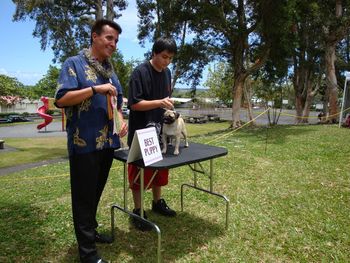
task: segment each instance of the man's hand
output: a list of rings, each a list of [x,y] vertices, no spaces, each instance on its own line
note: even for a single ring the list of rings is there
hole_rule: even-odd
[[[97,93],[103,94],[107,95],[108,94],[112,96],[117,96],[117,92],[115,87],[110,83],[105,83],[107,84],[103,84],[95,86],[95,89]]]
[[[119,133],[119,137],[121,138],[125,136],[128,132],[128,127],[125,121],[122,121],[121,123],[121,127]]]
[[[117,111],[120,125],[120,129],[118,134],[120,138],[124,137],[128,132],[128,126],[123,117],[121,109]]]

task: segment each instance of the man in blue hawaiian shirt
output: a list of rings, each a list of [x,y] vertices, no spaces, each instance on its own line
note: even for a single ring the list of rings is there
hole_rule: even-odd
[[[98,233],[96,229],[98,225],[96,219],[97,207],[105,185],[113,159],[114,150],[120,147],[120,138],[127,134],[127,126],[123,119],[121,111],[122,101],[122,91],[120,83],[109,60],[115,50],[122,29],[117,23],[103,19],[95,22],[91,31],[91,48],[82,50],[77,56],[68,58],[62,66],[59,78],[55,104],[59,107],[64,107],[67,118],[66,125],[69,157],[73,219],[75,232],[78,244],[80,258],[81,262],[106,262],[98,255],[95,242],[108,243],[112,242],[109,238]]]

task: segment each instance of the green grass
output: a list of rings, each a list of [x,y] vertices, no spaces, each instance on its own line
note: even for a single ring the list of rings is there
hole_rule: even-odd
[[[65,137],[51,137],[49,138],[1,138],[6,140],[6,146],[8,146],[16,149],[16,151],[4,152],[0,152],[0,168],[3,168],[11,166],[15,166],[21,164],[29,163],[58,158],[67,157],[67,141]],[[196,136],[203,135],[214,132],[220,130],[226,129],[229,125],[227,122],[223,122],[219,123],[213,123],[204,125],[202,124],[188,124],[187,127],[190,136]],[[122,139],[126,145],[126,137]]]
[[[187,188],[184,195],[185,211],[180,213],[180,184],[192,181],[193,173],[185,166],[171,170],[170,181],[163,194],[169,205],[178,211],[177,218],[165,218],[155,215],[147,209],[150,219],[158,225],[162,232],[162,256],[164,262],[350,262],[350,256],[350,151],[349,130],[332,125],[279,126],[266,130],[266,128],[244,129],[231,133],[226,130],[214,132],[218,129],[225,129],[228,125],[224,123],[212,130],[210,124],[188,127],[192,141],[226,147],[230,154],[214,160],[215,172],[214,191],[224,194],[231,200],[229,230],[225,229],[225,206],[221,199]],[[0,262],[78,262],[76,245],[71,217],[69,179],[69,167],[67,161],[0,177],[0,243],[1,247]],[[141,233],[131,227],[126,216],[117,211],[116,216],[116,241],[110,245],[97,245],[103,257],[114,262],[155,262],[156,237],[154,233]],[[123,165],[115,161],[98,210],[101,232],[110,231],[110,208],[113,203],[122,204]],[[207,188],[209,184],[208,179],[200,175],[198,185]],[[151,193],[146,193],[145,207],[150,208]],[[203,162],[204,170],[209,167],[208,162]],[[131,204],[131,195],[129,191],[129,207]],[[198,132],[190,132],[198,127]]]
[[[44,160],[48,160],[67,156],[67,148],[66,137],[47,137],[45,138],[5,138],[6,144],[5,145],[16,149],[14,151],[0,152],[0,168],[19,165],[27,163],[38,162]]]

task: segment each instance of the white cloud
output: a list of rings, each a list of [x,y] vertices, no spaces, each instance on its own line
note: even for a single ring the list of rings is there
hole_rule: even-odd
[[[3,68],[0,68],[0,74],[3,75],[8,75],[7,71]]]
[[[19,81],[25,85],[34,85],[41,79],[42,79],[45,74],[46,73],[37,72],[33,72],[19,71],[21,70],[15,71],[8,71],[4,68],[0,68],[0,74],[15,78]]]

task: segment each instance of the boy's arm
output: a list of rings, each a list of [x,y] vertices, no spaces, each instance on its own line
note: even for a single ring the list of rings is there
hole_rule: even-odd
[[[168,97],[165,98],[157,100],[142,100],[135,104],[131,105],[131,109],[135,111],[146,111],[158,108],[172,109],[174,108],[173,103],[174,105],[174,101]]]

